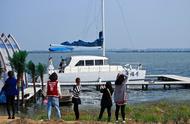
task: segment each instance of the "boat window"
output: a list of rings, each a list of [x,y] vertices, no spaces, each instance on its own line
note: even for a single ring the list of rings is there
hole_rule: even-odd
[[[80,60],[75,66],[84,66],[84,60]]]
[[[95,65],[103,65],[103,60],[95,60]]]
[[[92,60],[86,60],[85,63],[86,61],[86,66],[90,66],[94,65],[94,61]]]

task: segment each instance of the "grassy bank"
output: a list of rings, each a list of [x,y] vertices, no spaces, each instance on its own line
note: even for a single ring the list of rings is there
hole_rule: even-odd
[[[152,122],[157,123],[174,123],[178,122],[183,123],[190,123],[190,103],[186,102],[180,103],[158,102],[159,103],[147,103],[131,105],[127,105],[126,108],[126,118],[128,123],[135,123],[133,122],[140,123],[148,123]],[[80,109],[80,120],[89,121],[97,121],[97,119],[99,112],[99,108],[95,108],[88,107]],[[47,113],[45,109],[37,109],[34,115],[32,116],[21,115],[22,118],[30,118],[34,120],[46,120],[47,118],[46,113]],[[66,121],[73,121],[75,117],[74,118],[74,114],[72,108],[64,107],[66,108],[62,108],[62,119]],[[107,119],[107,114],[105,110],[105,112],[102,121],[106,121]],[[112,120],[110,121],[114,122],[114,109],[113,107],[112,116]],[[53,111],[53,119],[56,119],[55,115],[56,115],[55,111]]]
[[[158,103],[151,103],[139,105],[131,105],[127,106],[126,110],[127,114],[127,118],[130,119],[131,119],[137,122],[158,122],[165,123],[172,122],[174,123],[179,122],[186,123],[189,121],[190,117],[190,104],[188,103],[173,103],[162,102]]]

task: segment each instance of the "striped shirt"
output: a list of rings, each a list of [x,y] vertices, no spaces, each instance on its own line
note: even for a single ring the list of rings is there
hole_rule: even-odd
[[[74,85],[73,88],[73,97],[75,98],[79,98],[81,87],[80,85]]]

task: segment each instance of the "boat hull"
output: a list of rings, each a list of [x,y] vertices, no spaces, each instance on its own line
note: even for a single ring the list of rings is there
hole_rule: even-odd
[[[105,83],[107,81],[115,82],[117,74],[119,73],[119,71],[109,72],[88,72],[72,73],[59,73],[58,71],[54,71],[58,74],[58,79],[60,83],[60,85],[74,85],[75,83],[75,79],[78,77],[80,77],[82,86],[83,85],[97,85],[103,83]],[[146,70],[139,70],[137,71],[129,71],[129,76],[128,80],[131,81],[141,81],[145,79]],[[44,77],[44,81],[47,82],[48,78],[49,75],[47,73]]]

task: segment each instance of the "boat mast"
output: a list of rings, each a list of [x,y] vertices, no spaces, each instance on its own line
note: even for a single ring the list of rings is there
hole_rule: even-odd
[[[103,39],[103,53],[102,53],[104,57],[105,55],[105,40],[106,42],[105,38],[106,40],[105,35],[105,24],[104,11],[104,0],[102,0],[102,27],[103,37],[102,41]]]

